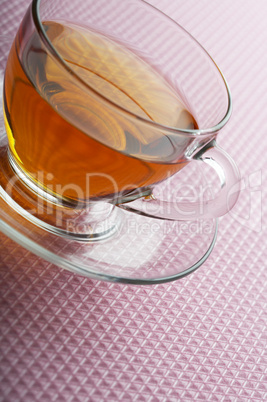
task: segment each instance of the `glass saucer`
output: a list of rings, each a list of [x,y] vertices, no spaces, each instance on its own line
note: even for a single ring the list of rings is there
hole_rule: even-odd
[[[58,266],[85,276],[101,280],[138,284],[156,284],[179,279],[200,267],[209,256],[214,246],[217,233],[217,220],[179,221],[169,221],[145,217],[115,207],[115,219],[118,223],[116,230],[109,236],[99,241],[89,241],[83,238],[67,236],[59,232],[50,231],[30,217],[21,213],[21,208],[11,199],[5,190],[3,168],[4,159],[1,155],[0,160],[0,231],[19,244],[37,255]],[[175,189],[178,183],[181,190],[183,181],[187,189],[189,177],[192,183],[205,183],[202,173],[196,168],[192,162],[177,175],[157,187],[156,191],[166,194],[167,186],[170,197],[171,189]],[[4,126],[2,109],[0,115],[0,155],[7,154],[7,138]],[[2,95],[2,79],[0,89]]]

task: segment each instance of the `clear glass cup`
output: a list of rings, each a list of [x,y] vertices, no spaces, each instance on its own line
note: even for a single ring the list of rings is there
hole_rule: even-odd
[[[231,115],[232,103],[229,88],[220,70],[204,49],[180,26],[143,0],[108,0],[65,1],[33,0],[21,24],[8,57],[4,85],[4,115],[8,144],[2,155],[2,186],[6,200],[17,214],[39,229],[69,241],[105,241],[117,233],[126,216],[119,217],[118,207],[145,217],[169,221],[183,221],[210,220],[227,213],[236,202],[239,190],[238,168],[228,154],[216,145],[216,137]],[[186,202],[170,197],[165,193],[161,198],[154,195],[154,187],[172,177],[183,175],[184,167],[196,160],[201,168],[204,162],[214,168],[219,178],[221,188],[215,198]],[[98,270],[96,277],[102,276]]]

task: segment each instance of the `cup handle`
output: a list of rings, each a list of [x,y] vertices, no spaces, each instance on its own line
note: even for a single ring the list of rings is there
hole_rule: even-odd
[[[143,198],[127,201],[123,203],[118,203],[117,206],[123,209],[142,215],[161,219],[174,220],[188,220],[207,219],[219,217],[225,214],[231,210],[235,204],[238,198],[240,190],[240,177],[238,169],[234,161],[223,149],[219,147],[215,139],[210,142],[194,155],[193,159],[203,162],[211,166],[216,172],[220,180],[221,188],[218,195],[213,199],[200,202],[182,202],[166,201],[155,198],[151,191],[150,195]]]

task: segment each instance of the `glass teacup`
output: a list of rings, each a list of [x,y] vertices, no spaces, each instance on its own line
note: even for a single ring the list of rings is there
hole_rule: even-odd
[[[15,171],[15,180],[8,180],[7,188],[10,199],[15,198],[22,214],[30,209],[33,221],[51,232],[79,236],[83,239],[105,238],[117,229],[118,218],[109,221],[109,228],[99,232],[94,224],[108,220],[117,206],[146,216],[170,220],[190,220],[215,218],[224,214],[232,208],[238,196],[238,171],[234,162],[216,143],[216,136],[229,119],[232,107],[230,92],[222,73],[204,49],[178,24],[142,0],[108,0],[65,1],[33,0],[21,24],[11,49],[7,63],[4,87],[4,114],[9,146],[9,165],[5,167],[9,178]],[[213,167],[220,177],[221,190],[216,198],[202,202],[184,203],[156,198],[153,194],[153,187],[176,174],[192,160],[204,161]],[[79,222],[90,222],[90,233],[76,231],[74,223],[75,218]]]

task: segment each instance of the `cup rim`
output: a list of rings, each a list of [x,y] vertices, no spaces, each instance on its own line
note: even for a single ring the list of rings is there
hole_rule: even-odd
[[[217,133],[229,120],[232,112],[232,98],[229,86],[222,72],[214,60],[202,45],[187,31],[183,27],[162,11],[150,4],[145,0],[138,0],[141,2],[152,8],[164,17],[168,19],[188,35],[204,52],[209,59],[210,59],[217,69],[224,83],[227,94],[228,104],[226,112],[223,118],[215,125],[211,127],[198,129],[185,129],[167,126],[140,116],[122,107],[108,99],[99,92],[93,88],[78,75],[64,60],[53,46],[45,31],[40,17],[39,8],[41,0],[32,0],[32,15],[35,26],[41,40],[52,57],[69,73],[84,87],[91,91],[99,98],[107,104],[121,113],[134,120],[138,119],[138,121],[145,125],[164,132],[164,133],[175,134],[185,134],[190,137],[205,136],[211,136]]]

